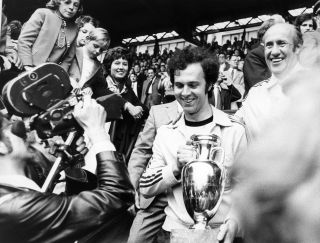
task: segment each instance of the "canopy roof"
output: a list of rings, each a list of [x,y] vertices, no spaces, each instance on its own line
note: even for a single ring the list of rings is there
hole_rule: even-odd
[[[170,31],[174,30],[182,36],[190,35],[197,25],[212,24],[224,21],[232,21],[241,18],[256,16],[263,14],[275,14],[273,13],[288,14],[287,10],[303,7],[311,7],[315,0],[245,0],[241,1],[237,0],[84,0],[84,13],[91,15],[100,20],[103,26],[109,30],[111,34],[112,42],[119,42],[125,38]],[[41,7],[45,7],[46,0],[6,0],[6,10],[9,20],[16,19],[23,21],[27,20],[35,9]]]

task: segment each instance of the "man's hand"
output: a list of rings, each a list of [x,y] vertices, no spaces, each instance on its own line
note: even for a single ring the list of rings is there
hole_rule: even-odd
[[[177,161],[176,168],[173,168],[173,172],[175,176],[179,176],[184,165],[194,159],[194,150],[193,146],[187,144],[179,147],[177,153]]]
[[[228,219],[227,222],[226,222],[220,226],[220,230],[217,236],[217,240],[220,242],[227,243],[232,243],[237,233],[238,229],[238,224],[235,220],[231,219]]]
[[[84,136],[81,136],[77,139],[76,144],[76,151],[83,155],[86,155],[88,152],[88,147],[87,149],[86,144],[84,140]]]
[[[107,135],[105,131],[104,126],[106,119],[107,115],[105,109],[89,96],[85,95],[83,97],[83,101],[81,101],[75,106],[73,114],[75,118],[79,124],[85,131],[89,137],[92,143],[102,141],[100,140],[106,139]]]

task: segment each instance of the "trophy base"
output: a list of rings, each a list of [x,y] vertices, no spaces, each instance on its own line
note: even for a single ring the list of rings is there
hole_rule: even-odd
[[[219,231],[219,227],[218,229],[203,230],[193,229],[178,229],[172,230],[170,239],[170,243],[218,243],[217,236]]]

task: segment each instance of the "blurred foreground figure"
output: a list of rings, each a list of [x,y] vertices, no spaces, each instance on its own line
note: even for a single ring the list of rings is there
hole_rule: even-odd
[[[48,193],[41,193],[38,185],[28,177],[26,171],[34,162],[30,158],[23,139],[10,132],[10,126],[1,115],[0,150],[1,154],[0,167],[0,242],[12,243],[27,242],[90,242],[124,242],[119,239],[125,237],[120,229],[125,227],[121,221],[125,216],[126,210],[134,201],[133,191],[124,162],[119,162],[114,153],[114,147],[104,130],[104,125],[106,118],[106,113],[103,107],[85,95],[84,100],[75,105],[74,116],[85,131],[97,152],[97,188],[91,191],[84,191],[74,196],[60,195]]]
[[[320,196],[319,192],[320,184],[320,154],[319,150],[320,138],[320,100],[319,96],[320,90],[320,70],[314,68],[314,64],[319,67],[317,60],[313,63],[309,63],[311,69],[303,71],[286,80],[283,85],[283,89],[289,100],[286,109],[276,121],[269,123],[257,141],[253,143],[248,152],[236,165],[235,174],[241,181],[235,189],[235,199],[243,228],[246,233],[245,238],[247,243],[268,243],[272,242],[283,243],[318,243],[320,238],[320,219],[319,214]],[[307,56],[307,51],[313,49],[302,46],[300,58]]]

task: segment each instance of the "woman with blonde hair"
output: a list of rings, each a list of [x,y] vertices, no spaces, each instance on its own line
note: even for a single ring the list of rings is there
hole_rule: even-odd
[[[24,66],[25,70],[29,70],[33,67],[48,62],[53,62],[59,64],[67,71],[75,55],[76,41],[78,30],[75,20],[76,16],[82,12],[82,4],[81,0],[50,0],[46,6],[48,8],[40,8],[35,11],[30,18],[24,25],[20,34],[18,41],[18,54]]]
[[[95,28],[90,31],[88,36],[86,37],[85,46],[76,48],[76,55],[72,63],[68,72],[70,77],[71,84],[74,89],[83,90],[89,87],[93,93],[94,98],[105,95],[112,92],[107,92],[107,85],[104,78],[102,64],[96,59],[100,54],[108,49],[110,42],[110,38],[109,34],[107,30],[103,28]]]

